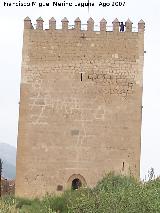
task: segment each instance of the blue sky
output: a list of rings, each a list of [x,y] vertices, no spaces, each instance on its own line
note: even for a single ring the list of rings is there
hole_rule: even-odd
[[[72,7],[51,7],[52,1],[48,0],[36,1],[37,5],[42,2],[44,3],[48,2],[51,6],[39,8],[38,6],[32,7],[3,7],[4,0],[1,0],[0,5],[0,66],[1,64],[0,71],[0,142],[4,142],[16,146],[17,140],[18,125],[19,95],[21,68],[21,57],[23,33],[23,19],[28,15],[32,20],[33,24],[36,24],[36,19],[40,16],[45,20],[45,27],[48,27],[48,21],[53,16],[56,18],[58,27],[60,27],[62,18],[66,16],[70,22],[69,24],[72,24],[78,15],[85,25],[90,15],[98,26],[100,20],[104,17],[108,23],[107,25],[112,25],[112,21],[117,18],[121,21],[125,21],[130,18],[136,28],[139,20],[142,19],[146,22],[145,41],[145,48],[146,52],[145,57],[143,83],[144,87],[143,96],[143,111],[142,132],[141,177],[144,178],[149,168],[154,167],[156,175],[160,175],[160,127],[159,123],[160,119],[160,60],[159,56],[160,42],[160,28],[159,26],[160,14],[159,10],[160,6],[160,1],[156,0],[151,1],[139,0],[130,0],[122,1],[126,5],[119,7],[113,6],[103,7],[97,5],[101,2],[106,3],[112,3],[112,1],[102,1],[94,0],[89,2],[95,3],[95,6],[90,8],[88,13],[88,8]],[[70,0],[65,2],[86,2],[84,1]],[[19,2],[13,0],[7,1],[5,2]],[[32,2],[23,0],[20,2]]]

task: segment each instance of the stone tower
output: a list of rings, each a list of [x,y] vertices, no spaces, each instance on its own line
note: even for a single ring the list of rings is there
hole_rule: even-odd
[[[119,31],[119,22],[117,18],[113,22],[113,31],[107,29],[107,23],[105,19],[100,20],[100,31],[94,31],[94,21],[91,17],[87,23],[87,30],[81,30],[81,20],[77,17],[74,27],[70,28],[67,18],[62,19],[62,29],[56,29],[56,21],[53,17],[49,21],[49,29],[43,31],[43,18],[37,18],[36,30],[33,27],[31,21],[28,17],[24,20],[24,28],[23,49],[20,104],[18,144],[17,159],[16,190],[16,196],[31,197],[40,197],[48,193],[56,193],[61,192],[71,187],[75,188],[82,185],[86,185],[92,187],[101,179],[104,174],[112,171],[123,174],[129,174],[139,177],[140,171],[141,124],[142,96],[142,78],[144,55],[144,31],[145,25],[142,19],[138,24],[138,28],[137,32],[132,32],[132,22],[127,19],[124,33]]]

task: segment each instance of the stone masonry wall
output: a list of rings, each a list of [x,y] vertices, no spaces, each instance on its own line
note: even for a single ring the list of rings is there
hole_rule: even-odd
[[[106,23],[104,19],[100,23],[100,31],[93,31],[94,20],[90,18],[88,21],[88,29],[85,31],[80,29],[81,23],[78,18],[75,22],[75,28],[68,30],[68,21],[66,18],[62,20],[62,30],[55,29],[55,19],[50,19],[50,29],[43,31],[43,21],[41,18],[37,20],[37,28],[33,29],[30,18],[26,18],[24,22],[24,35],[22,69],[20,108],[19,127],[17,161],[16,196],[31,197],[42,196],[47,192],[51,193],[61,191],[71,187],[72,180],[78,177],[84,185],[91,187],[95,185],[102,177],[106,173],[110,171],[115,171],[116,173],[129,174],[139,177],[140,169],[141,114],[142,98],[142,79],[144,44],[144,22],[141,20],[138,25],[138,32],[132,32],[132,24],[129,19],[126,23],[126,32],[119,32],[119,24],[117,18],[113,23],[113,32],[106,31]]]

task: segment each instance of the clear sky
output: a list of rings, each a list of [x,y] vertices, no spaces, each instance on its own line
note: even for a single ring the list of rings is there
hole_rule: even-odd
[[[61,19],[66,16],[70,22],[69,24],[73,24],[74,20],[79,16],[83,23],[86,24],[89,17],[92,17],[97,25],[103,17],[107,20],[108,25],[112,25],[112,21],[117,18],[121,21],[125,21],[130,18],[136,28],[139,20],[142,19],[146,22],[145,41],[145,51],[146,49],[144,69],[143,109],[142,131],[141,158],[141,177],[144,178],[149,168],[153,167],[156,175],[160,175],[160,105],[160,58],[159,54],[160,46],[160,26],[159,22],[160,18],[160,0],[154,0],[150,1],[142,0],[130,0],[122,1],[125,6],[110,6],[106,7],[98,6],[100,2],[105,3],[112,3],[113,1],[108,1],[90,0],[91,3],[95,3],[95,6],[90,8],[88,13],[88,8],[74,7],[52,7],[52,0],[37,0],[35,7],[17,7],[13,5],[9,7],[4,7],[4,2],[20,2],[16,0],[1,0],[0,3],[0,142],[4,142],[16,146],[17,140],[18,125],[19,95],[21,71],[21,57],[23,33],[23,20],[27,15],[32,19],[32,23],[36,24],[36,19],[40,16],[44,19],[46,28],[48,28],[48,20],[53,16],[56,18],[58,27],[61,27]],[[50,3],[50,7],[38,7],[38,3]],[[76,2],[88,2],[83,0],[66,0],[65,2],[75,3]],[[22,3],[33,1],[21,0]],[[65,1],[60,0],[58,2],[64,2]]]

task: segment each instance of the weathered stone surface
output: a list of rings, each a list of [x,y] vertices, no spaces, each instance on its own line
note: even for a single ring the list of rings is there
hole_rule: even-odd
[[[61,30],[42,30],[24,29],[24,35],[20,106],[17,163],[16,190],[16,196],[29,197],[40,197],[46,194],[60,191],[70,187],[74,178],[79,178],[83,184],[92,187],[101,179],[104,174],[113,170],[118,173],[131,174],[139,178],[140,166],[141,117],[142,93],[142,78],[144,46],[143,33],[133,32],[110,32],[100,33],[73,29],[65,31]]]

